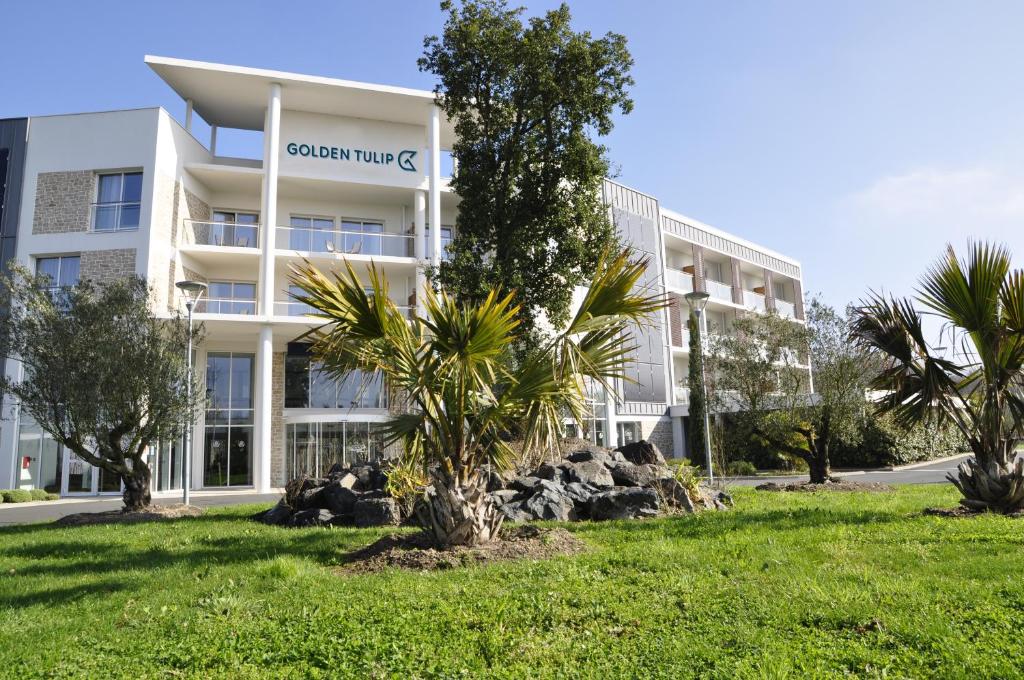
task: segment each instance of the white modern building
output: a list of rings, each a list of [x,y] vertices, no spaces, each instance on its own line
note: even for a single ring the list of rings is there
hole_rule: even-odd
[[[289,477],[346,461],[385,456],[379,424],[389,417],[388,395],[374,385],[360,390],[360,375],[338,383],[321,376],[302,343],[294,341],[313,323],[289,297],[288,265],[307,259],[326,270],[350,261],[359,269],[372,261],[386,272],[394,302],[414,313],[424,265],[438,262],[452,236],[459,202],[442,173],[442,162],[455,134],[430,92],[281,72],[148,56],[144,61],[187,103],[184,124],[158,108],[0,120],[0,261],[16,260],[51,277],[55,286],[139,274],[155,289],[154,313],[166,315],[183,306],[176,281],[201,280],[209,291],[195,312],[207,331],[195,359],[209,399],[194,429],[191,486],[197,489],[268,489],[282,486]],[[584,434],[608,446],[645,437],[677,455],[685,455],[687,346],[683,294],[692,290],[708,291],[710,332],[727,332],[737,314],[769,310],[802,320],[801,266],[791,259],[662,208],[657,199],[608,180],[603,197],[623,239],[653,258],[646,283],[670,295],[674,304],[640,338],[632,380],[598,401]],[[7,398],[0,418],[0,488],[45,488],[65,495],[119,493],[119,484],[62,449]],[[155,492],[181,488],[181,442],[168,441],[151,451]],[[262,158],[246,159],[217,155],[217,134],[227,129],[257,131],[263,139]],[[192,122],[198,115],[210,126],[209,138],[197,139]],[[5,370],[16,380],[21,366],[10,361]]]

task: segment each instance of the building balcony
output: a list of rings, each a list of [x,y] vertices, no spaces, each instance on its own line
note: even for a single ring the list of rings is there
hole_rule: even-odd
[[[309,253],[326,253],[353,256],[391,257],[412,258],[415,254],[415,236],[411,234],[359,231],[332,230],[284,226],[278,226],[276,232],[275,249]]]
[[[680,291],[685,294],[693,291],[693,276],[687,272],[670,268],[666,268],[665,277],[666,275],[666,286],[676,291]]]
[[[776,310],[781,317],[785,318],[796,319],[795,304],[784,300],[776,299],[775,304]]]
[[[185,245],[208,246],[231,248],[245,248],[256,249],[259,245],[259,235],[260,225],[256,223],[246,223],[191,220],[185,220],[181,244]]]
[[[678,385],[674,388],[675,405],[689,405],[689,398],[690,388]]]
[[[315,310],[310,306],[304,303],[293,300],[280,300],[274,302],[274,315],[281,317],[311,317],[315,314]],[[398,309],[406,318],[411,320],[415,314],[415,308],[410,306],[398,305]]]
[[[705,279],[706,290],[713,299],[726,302],[732,304],[732,286],[715,280]]]
[[[767,309],[764,295],[753,291],[745,290],[743,292],[743,300],[744,306],[748,307],[760,312],[765,312]]]
[[[242,315],[256,315],[256,300],[250,300],[207,298],[202,298],[196,304],[194,311],[197,314],[219,314]]]

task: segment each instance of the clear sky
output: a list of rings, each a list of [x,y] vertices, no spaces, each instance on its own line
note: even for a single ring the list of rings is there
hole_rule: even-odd
[[[606,141],[622,182],[659,197],[666,206],[801,260],[807,289],[838,305],[859,298],[870,286],[904,293],[949,240],[961,248],[970,237],[1002,240],[1024,255],[1024,2],[976,2],[835,0],[660,2],[577,0],[571,3],[578,29],[626,34],[635,60],[634,108]],[[184,105],[141,61],[147,53],[431,89],[433,79],[415,68],[425,34],[439,32],[443,19],[436,2],[425,0],[262,2],[49,2],[6,2],[0,14],[4,37],[0,75],[0,117],[47,114],[162,105],[181,119]],[[526,2],[533,13],[553,6],[554,2]],[[244,146],[242,138],[223,142]]]

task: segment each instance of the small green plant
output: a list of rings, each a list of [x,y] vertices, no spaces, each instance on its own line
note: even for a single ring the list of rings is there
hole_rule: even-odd
[[[674,479],[684,488],[692,500],[696,500],[700,498],[700,493],[699,486],[701,478],[696,468],[688,465],[681,465],[676,468],[673,474]]]
[[[20,489],[16,489],[14,490],[8,490],[0,492],[3,498],[3,503],[17,503],[28,502],[34,499],[29,491]]]
[[[387,472],[387,481],[384,490],[395,499],[403,509],[403,515],[411,516],[417,501],[422,495],[429,481],[422,468],[415,460],[408,458],[396,462]]]

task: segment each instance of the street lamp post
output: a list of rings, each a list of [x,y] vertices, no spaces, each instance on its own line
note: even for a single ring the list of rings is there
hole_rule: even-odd
[[[196,281],[186,281],[177,282],[176,286],[183,294],[188,315],[187,379],[186,390],[188,404],[192,404],[193,374],[192,356],[193,352],[193,309],[207,289],[206,284]],[[190,505],[190,481],[192,430],[194,416],[190,416],[185,428],[183,450],[182,480],[183,496],[183,504]]]
[[[698,332],[700,336],[698,346],[701,363],[701,382],[704,404],[704,425],[706,461],[709,484],[714,482],[710,433],[710,421],[707,396],[706,375],[704,363],[704,346],[707,328],[705,310],[709,297],[707,292],[692,291],[684,296],[688,304],[690,311],[698,316]]]

